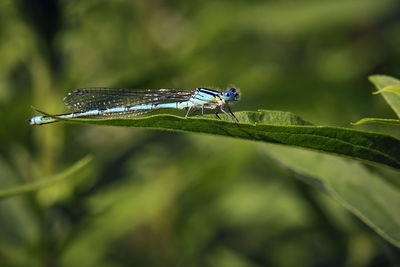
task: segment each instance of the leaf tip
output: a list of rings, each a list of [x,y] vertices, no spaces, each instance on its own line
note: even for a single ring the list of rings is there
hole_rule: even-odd
[[[383,90],[379,90],[372,92],[373,95],[377,95],[383,92],[381,91]]]
[[[350,122],[350,125],[355,126],[362,124],[363,124],[362,120],[361,120],[354,122]]]

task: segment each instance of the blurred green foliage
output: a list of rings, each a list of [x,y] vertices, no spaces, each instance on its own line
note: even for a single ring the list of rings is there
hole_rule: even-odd
[[[93,154],[94,162],[76,175],[78,179],[72,179],[28,195],[0,201],[0,266],[341,266],[391,266],[400,263],[399,250],[388,243],[321,191],[303,183],[298,175],[271,159],[264,144],[212,136],[121,128],[59,124],[31,128],[26,121],[32,114],[30,104],[52,113],[65,112],[61,97],[72,89],[95,86],[144,88],[163,87],[193,88],[204,86],[223,88],[233,85],[241,88],[242,99],[233,110],[276,109],[290,111],[315,124],[346,126],[362,117],[394,118],[392,111],[378,96],[372,96],[373,87],[367,80],[368,74],[381,73],[397,76],[400,70],[400,4],[397,0],[207,1],[130,1],[2,0],[0,6],[0,188],[36,181],[62,170],[89,153]],[[399,187],[398,172],[368,165],[371,171],[382,175],[395,187]],[[388,132],[399,138],[398,128],[392,126],[366,125],[362,129]]]

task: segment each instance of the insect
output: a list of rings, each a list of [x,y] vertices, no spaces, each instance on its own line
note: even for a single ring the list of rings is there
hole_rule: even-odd
[[[124,118],[137,116],[159,109],[187,109],[186,118],[194,109],[201,109],[202,115],[204,115],[204,109],[212,109],[217,110],[215,114],[220,120],[219,112],[226,114],[234,121],[239,122],[227,103],[240,100],[239,90],[235,88],[231,88],[225,91],[221,91],[204,88],[197,88],[194,90],[170,89],[163,88],[159,89],[139,89],[107,88],[86,88],[75,90],[67,94],[64,98],[65,105],[73,112],[64,114],[55,115],[55,117],[62,118]],[[58,119],[48,116],[37,116],[28,120],[31,125],[39,125],[56,122]]]

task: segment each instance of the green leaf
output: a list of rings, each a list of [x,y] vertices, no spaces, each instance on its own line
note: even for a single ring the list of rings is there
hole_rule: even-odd
[[[389,85],[391,86],[387,86],[382,89],[378,91],[374,92],[374,94],[379,94],[385,92],[391,92],[396,94],[400,96],[400,85]]]
[[[58,119],[69,122],[115,126],[123,126],[189,132],[205,133],[251,140],[295,146],[326,152],[382,164],[396,168],[400,168],[400,140],[385,134],[375,133],[343,128],[338,127],[320,126],[313,126],[292,113],[276,111],[261,110],[257,112],[248,111],[235,113],[241,123],[234,123],[225,116],[223,120],[214,119],[212,115],[197,117],[190,117],[186,118],[170,115],[155,115],[146,117],[123,119]]]
[[[342,159],[336,156],[329,155],[298,149],[291,149],[281,146],[276,146],[270,145],[268,148],[268,154],[281,163],[292,169],[296,172],[319,183],[331,196],[347,209],[358,217],[384,238],[398,247],[400,247],[400,214],[399,210],[400,204],[400,190],[375,173],[371,172],[361,164],[355,161]]]
[[[400,120],[395,119],[391,119],[375,118],[364,118],[354,123],[350,123],[353,125],[359,125],[369,123],[380,123],[387,124],[400,125]]]
[[[378,90],[378,91],[374,93],[381,93],[383,97],[385,100],[395,112],[400,119],[400,95],[394,94],[393,95],[393,90],[397,91],[398,86],[396,85],[400,85],[400,80],[397,79],[389,76],[381,75],[374,75],[369,77],[369,80],[375,85]],[[384,91],[385,88],[390,88],[385,90]]]
[[[74,174],[88,164],[92,160],[92,156],[86,156],[76,163],[70,167],[60,173],[35,182],[25,184],[5,189],[0,190],[0,200],[10,197],[35,191],[62,181]]]

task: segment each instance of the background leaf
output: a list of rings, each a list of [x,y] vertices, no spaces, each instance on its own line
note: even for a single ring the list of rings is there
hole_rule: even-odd
[[[400,125],[400,120],[393,119],[389,119],[373,118],[364,118],[354,123],[351,124],[354,125],[359,125],[367,123],[383,123],[387,124]]]
[[[380,90],[376,92],[373,93],[375,94],[379,94],[383,92],[389,92],[397,94],[399,97],[400,95],[400,85],[390,85],[388,86],[387,86]]]
[[[36,182],[29,183],[8,188],[2,188],[0,191],[0,200],[14,196],[36,191],[60,182],[61,182],[75,174],[88,164],[89,164],[92,159],[90,156],[86,156],[76,163],[58,174],[47,177]]]
[[[377,232],[389,241],[400,248],[400,213],[397,211],[400,204],[400,190],[394,187],[377,174],[371,172],[366,168],[357,162],[346,160],[335,156],[325,155],[319,153],[297,149],[289,149],[285,147],[270,145],[267,150],[268,155],[269,155],[289,168],[300,174],[320,181],[324,189],[343,206],[362,220]]]
[[[375,85],[378,90],[378,92],[383,89],[389,86],[395,85],[399,85],[400,81],[397,79],[389,76],[381,75],[374,75],[369,77],[370,81]],[[383,98],[384,98],[389,105],[394,111],[400,119],[400,95],[395,94],[391,92],[386,92],[382,91]]]

